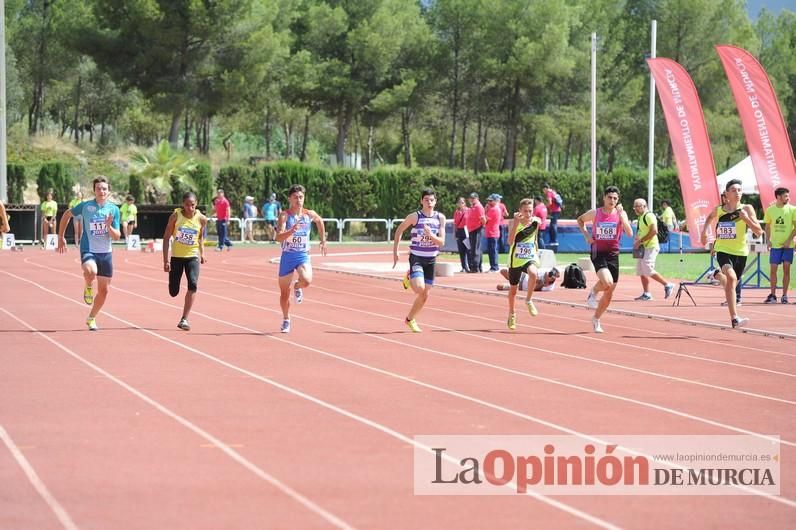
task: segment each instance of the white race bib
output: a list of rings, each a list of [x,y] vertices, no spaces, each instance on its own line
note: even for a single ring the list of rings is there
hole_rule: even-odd
[[[729,222],[719,222],[717,228],[717,239],[729,240],[736,239],[737,232],[736,231],[737,224],[731,221]]]
[[[612,240],[616,239],[617,233],[617,222],[599,222],[595,229],[595,239],[600,240]]]
[[[175,238],[176,242],[180,243],[187,246],[191,246],[195,245],[197,241],[198,231],[195,229],[183,226],[178,229]]]

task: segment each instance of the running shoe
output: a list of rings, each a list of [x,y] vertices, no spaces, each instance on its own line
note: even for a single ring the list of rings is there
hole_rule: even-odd
[[[296,282],[294,289],[295,300],[297,304],[301,304],[303,301],[303,289],[299,288],[298,286],[298,282]]]
[[[592,309],[596,309],[598,305],[598,300],[597,302],[596,296],[593,291],[590,291],[586,302],[588,307]]]
[[[641,293],[643,294],[639,296],[634,299],[634,300],[639,301],[651,301],[654,299],[653,298],[650,294],[646,293]]]
[[[721,283],[720,282],[717,277],[720,272],[720,269],[710,269],[707,274],[711,284],[714,285],[718,285]]]
[[[88,305],[92,305],[94,300],[93,293],[93,288],[90,286],[88,286],[84,288],[83,298],[84,302]]]
[[[185,318],[181,318],[181,319],[177,325],[178,328],[185,331],[189,331],[191,328],[189,323],[187,319]]]
[[[671,295],[675,286],[673,283],[669,283],[664,286],[664,299],[668,299]]]
[[[283,333],[289,333],[291,325],[290,324],[290,320],[283,320],[280,330]]]
[[[741,317],[732,319],[731,324],[732,324],[732,328],[739,328],[744,326],[749,322],[749,318],[739,318]]]
[[[406,324],[413,333],[419,333],[423,330],[419,327],[415,319],[411,319],[411,320],[407,318],[405,321]]]
[[[786,295],[782,295],[781,299],[781,303],[783,304],[787,304],[789,303],[788,296]]]
[[[87,325],[89,331],[96,331],[98,328],[96,324],[96,319],[93,317],[88,317],[86,321],[86,325]]]
[[[537,316],[538,314],[538,310],[535,306],[532,300],[528,300],[526,303],[529,312],[531,316]]]
[[[516,328],[516,316],[515,314],[511,314],[508,319],[507,324],[508,329],[513,330],[517,329]]]
[[[410,287],[410,282],[408,274],[402,279],[402,285],[405,290],[408,290]]]
[[[736,307],[740,307],[742,306],[742,302],[741,299],[736,299]],[[721,302],[721,306],[726,306],[728,305],[726,301],[726,300]]]
[[[592,317],[592,321],[593,329],[595,333],[603,333],[604,331],[598,318]]]
[[[765,304],[773,304],[777,303],[777,298],[775,294],[769,294],[765,300],[764,301]]]

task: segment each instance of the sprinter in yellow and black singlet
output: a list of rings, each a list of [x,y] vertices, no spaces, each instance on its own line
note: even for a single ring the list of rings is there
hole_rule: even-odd
[[[749,251],[746,241],[747,227],[758,237],[763,231],[758,221],[753,207],[747,204],[741,204],[742,192],[742,182],[736,178],[727,182],[725,193],[726,203],[716,208],[708,217],[702,232],[704,242],[708,227],[714,228],[715,240],[712,245],[711,252],[715,256],[720,270],[715,276],[724,288],[727,303],[733,328],[740,327],[748,323],[749,319],[740,317],[737,312],[736,293],[736,284],[742,280],[742,275]]]
[[[523,273],[528,274],[528,285],[535,285],[540,264],[540,259],[538,245],[539,228],[542,220],[533,216],[533,199],[525,198],[520,201],[519,210],[514,216],[512,223],[509,229],[509,266],[507,275],[509,282],[508,305],[509,313],[507,323],[508,328],[512,330],[516,329],[515,298]],[[538,316],[538,311],[532,300],[534,289],[526,290],[526,305],[531,316]]]
[[[163,238],[163,249],[164,271],[169,273],[169,295],[175,297],[179,294],[181,279],[184,271],[187,281],[187,287],[182,316],[177,327],[186,331],[190,330],[188,319],[197,291],[200,265],[206,262],[204,255],[204,235],[208,219],[196,208],[197,199],[195,193],[188,192],[183,195],[183,204],[181,208],[177,208],[170,217]],[[171,258],[168,257],[171,246]]]

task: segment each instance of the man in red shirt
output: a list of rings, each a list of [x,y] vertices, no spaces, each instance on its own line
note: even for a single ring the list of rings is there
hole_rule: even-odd
[[[503,197],[496,193],[495,196],[497,205],[500,209],[501,213],[500,234],[498,244],[498,253],[509,253],[508,234],[508,224],[510,215],[504,202],[502,201]]]
[[[499,272],[499,262],[498,243],[500,235],[500,226],[502,218],[502,212],[496,194],[493,194],[488,197],[488,201],[485,213],[486,218],[485,231],[485,236],[487,240],[487,244],[490,267],[489,272]]]
[[[553,251],[557,251],[558,247],[557,236],[557,222],[560,216],[561,212],[560,195],[551,187],[549,183],[546,183],[543,188],[544,195],[550,221],[548,234],[549,236],[549,244]]]
[[[541,221],[539,228],[540,235],[538,239],[539,248],[544,250],[545,246],[544,239],[541,235],[547,228],[547,218],[548,214],[547,209],[543,201],[542,197],[538,195],[534,197],[534,206],[532,215],[540,219]]]
[[[217,189],[217,196],[213,202],[216,220],[216,225],[218,237],[218,245],[215,251],[222,251],[225,245],[228,251],[231,250],[232,244],[228,237],[228,225],[230,218],[230,203],[226,198],[223,189]]]
[[[470,246],[468,254],[469,273],[482,272],[482,260],[481,239],[484,225],[486,221],[484,206],[480,203],[478,194],[474,192],[469,196],[470,205],[466,218],[466,224],[469,234]]]

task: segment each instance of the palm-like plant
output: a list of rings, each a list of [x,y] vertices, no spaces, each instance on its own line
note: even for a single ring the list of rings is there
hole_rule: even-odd
[[[180,151],[173,149],[167,141],[163,140],[155,147],[143,152],[134,153],[131,157],[131,166],[134,172],[144,179],[148,202],[159,203],[166,200],[172,191],[187,186],[191,188],[195,187],[190,174],[196,168],[197,164],[193,158]]]

